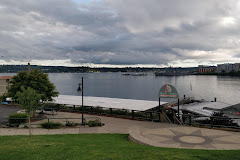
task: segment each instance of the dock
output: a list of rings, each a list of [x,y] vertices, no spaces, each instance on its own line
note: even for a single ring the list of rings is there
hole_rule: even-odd
[[[88,106],[109,108],[122,109],[131,110],[144,111],[157,107],[159,104],[159,102],[157,101],[140,100],[132,99],[111,98],[107,97],[98,97],[88,96],[84,96],[84,106]],[[82,105],[82,98],[81,96],[69,95],[59,95],[59,96],[54,98],[54,103],[57,104],[74,105],[77,107]],[[160,103],[162,105],[169,103],[161,101]]]
[[[215,112],[221,112],[225,114],[232,115],[240,116],[239,114],[240,110],[240,104],[237,104],[233,105],[221,102],[215,101],[199,101],[201,102],[197,102],[186,104],[180,105],[179,108],[180,110],[192,113],[197,114],[201,116],[213,116],[211,115]],[[173,107],[172,108],[172,109],[177,110],[177,106]]]
[[[199,101],[201,102],[196,102],[188,104],[180,105],[179,108],[181,111],[186,112],[187,112],[198,115],[199,116],[205,117],[209,117],[213,116],[214,112],[219,112],[223,113],[224,116],[235,119],[234,120],[234,123],[237,123],[240,127],[240,104],[231,105],[226,103],[218,102],[212,101],[214,102],[203,101]],[[176,111],[177,111],[177,107],[171,107]]]
[[[215,102],[204,101],[200,102],[196,102],[188,104],[180,105],[179,108],[180,110],[189,112],[197,114],[204,116],[210,116],[212,115],[214,111],[220,111],[220,110],[231,106],[230,104],[219,102]],[[171,107],[176,110],[178,108],[176,107]]]

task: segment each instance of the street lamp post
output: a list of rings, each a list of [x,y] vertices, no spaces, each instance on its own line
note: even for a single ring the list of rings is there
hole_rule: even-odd
[[[79,83],[78,89],[77,90],[78,92],[82,92],[82,125],[84,125],[84,113],[83,100],[83,76],[82,78],[82,83]],[[82,85],[82,89],[81,87]]]

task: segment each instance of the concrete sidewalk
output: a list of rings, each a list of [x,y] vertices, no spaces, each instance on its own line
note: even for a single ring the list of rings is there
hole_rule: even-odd
[[[90,133],[118,133],[129,134],[129,130],[133,127],[145,128],[150,129],[161,127],[163,127],[174,126],[179,127],[178,125],[163,123],[159,123],[144,121],[140,121],[125,119],[109,117],[83,114],[85,118],[88,118],[93,117],[97,117],[101,118],[102,123],[106,124],[105,125],[100,127],[96,127],[80,126],[77,128],[69,128],[51,129],[33,128],[33,133],[34,135],[47,134],[65,134],[71,132],[73,133],[71,134]],[[0,135],[24,135],[24,134],[28,135],[29,130],[28,129],[20,128],[0,128]],[[65,112],[58,112],[58,114],[56,115],[49,115],[46,117],[51,118],[81,118],[81,114]],[[59,122],[64,124],[66,123],[66,119],[50,119],[50,121]],[[68,119],[69,121],[73,121],[76,123],[81,123],[81,119]],[[48,120],[41,120],[43,121],[33,122],[34,124],[39,123],[39,124]]]
[[[71,134],[94,133],[118,133],[129,134],[130,139],[135,142],[147,145],[158,146],[156,147],[179,148],[201,149],[228,150],[236,150],[240,149],[240,132],[232,132],[222,131],[211,129],[206,129],[193,127],[183,126],[173,124],[142,121],[124,119],[108,117],[100,116],[84,115],[87,117],[100,117],[105,125],[101,127],[85,127],[81,126],[78,128],[70,128],[52,129],[32,128],[32,135],[41,135],[64,134]],[[29,131],[28,129],[0,128],[0,135],[28,135]],[[62,117],[73,118],[81,118],[81,114],[61,112],[58,112],[58,114],[53,116],[48,116],[54,118]],[[62,123],[67,120],[62,119],[60,120],[54,120]]]

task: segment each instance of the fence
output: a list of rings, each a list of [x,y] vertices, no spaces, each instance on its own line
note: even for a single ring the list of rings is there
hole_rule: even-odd
[[[180,115],[179,119],[176,117],[174,113],[170,113],[172,114],[156,111],[144,111],[132,110],[120,109],[108,108],[100,107],[84,106],[84,107],[72,105],[73,106],[60,105],[52,104],[48,104],[45,108],[46,111],[52,110],[56,111],[60,111],[78,113],[82,113],[82,107],[84,114],[100,115],[116,117],[128,119],[139,120],[158,122],[163,122],[180,124],[200,126],[215,127],[224,127],[235,128],[240,129],[240,117],[238,118],[232,118],[224,116],[213,116],[209,117],[205,116],[199,116],[192,114],[188,114]],[[82,119],[80,118],[47,118],[47,121],[52,121],[55,119],[65,119],[67,123],[67,121],[73,119]],[[0,126],[2,122],[0,119]],[[5,121],[5,123],[9,123],[7,122]]]
[[[182,115],[182,119],[180,120],[184,123],[182,124],[197,126],[202,126],[209,127],[214,128],[212,127],[223,128],[231,128],[240,129],[240,117],[238,118],[234,117],[220,116],[212,116],[208,117],[206,116],[202,116],[190,114],[184,114],[186,115]]]
[[[84,112],[84,114],[89,114],[106,116],[117,117],[126,119],[139,120],[147,121],[160,122],[175,123],[183,125],[182,124],[173,114],[171,114],[165,113],[161,111],[149,111],[151,110],[145,111],[133,110],[121,109],[109,108],[101,107],[85,106],[67,105],[53,105],[53,104],[49,106],[52,108],[47,108],[47,110],[52,109],[53,109],[56,111],[60,111],[78,113],[82,113],[82,108]]]
[[[142,120],[158,122],[163,122],[190,125],[206,126],[213,127],[222,127],[235,128],[240,129],[240,117],[238,118],[234,118],[223,116],[213,116],[209,117],[205,116],[201,116],[192,114],[187,114],[181,115],[179,119],[174,115],[176,114],[167,114],[161,111],[162,112],[154,111],[142,111],[132,110],[118,109],[110,108],[98,107],[84,106],[83,109],[84,113],[101,115],[125,118],[136,120]],[[74,106],[70,107],[60,108],[61,111],[74,112],[82,112],[82,107],[79,107]]]
[[[120,109],[110,108],[100,107],[84,106],[83,108],[83,112],[89,114],[99,115],[117,117],[129,119],[140,120],[153,121],[160,122],[161,120],[162,114],[161,112],[149,111],[128,110],[124,109]],[[64,107],[56,108],[56,110],[68,112],[71,112],[82,113],[82,107],[78,107],[74,106],[72,107]]]
[[[67,125],[75,123],[73,124],[78,125],[82,125],[82,118],[73,118],[68,117],[64,118],[32,118],[30,119],[31,123],[31,125],[39,125],[44,122],[59,122],[63,125]],[[28,119],[24,118],[10,118],[8,119],[4,118],[0,118],[0,126],[4,126],[3,125],[11,127],[11,126],[15,127],[14,126],[24,125],[28,124]],[[97,117],[85,117],[84,120],[83,125],[88,125],[89,122],[93,122],[94,121],[100,123],[101,123],[101,118]],[[12,119],[12,123],[10,122]]]

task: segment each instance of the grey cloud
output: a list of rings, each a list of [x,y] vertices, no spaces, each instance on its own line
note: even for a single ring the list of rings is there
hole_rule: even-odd
[[[110,52],[92,51],[92,53],[80,51],[76,51],[72,53],[68,53],[67,56],[75,63],[80,63],[78,62],[85,63],[106,64],[117,65],[138,64],[163,64],[167,65],[168,62],[173,60],[176,59],[176,55],[169,52],[148,52],[140,51],[124,50],[120,50],[122,51]]]
[[[1,22],[0,31],[0,54],[6,54],[6,60],[14,60],[49,59],[53,60],[70,58],[73,63],[79,63],[110,64],[114,65],[147,64],[164,64],[173,63],[177,60],[182,61],[187,60],[206,61],[206,53],[213,54],[226,54],[222,51],[227,51],[230,59],[235,57],[240,45],[240,19],[238,15],[240,14],[239,2],[235,0],[218,1],[218,0],[201,1],[197,0],[152,0],[148,1],[130,0],[126,1],[118,0],[102,0],[98,2],[81,3],[77,4],[70,0],[43,0],[39,1],[25,0],[2,0],[0,3],[0,18]],[[217,62],[218,60],[211,56],[207,56],[209,62]],[[198,56],[194,55],[198,52]]]

